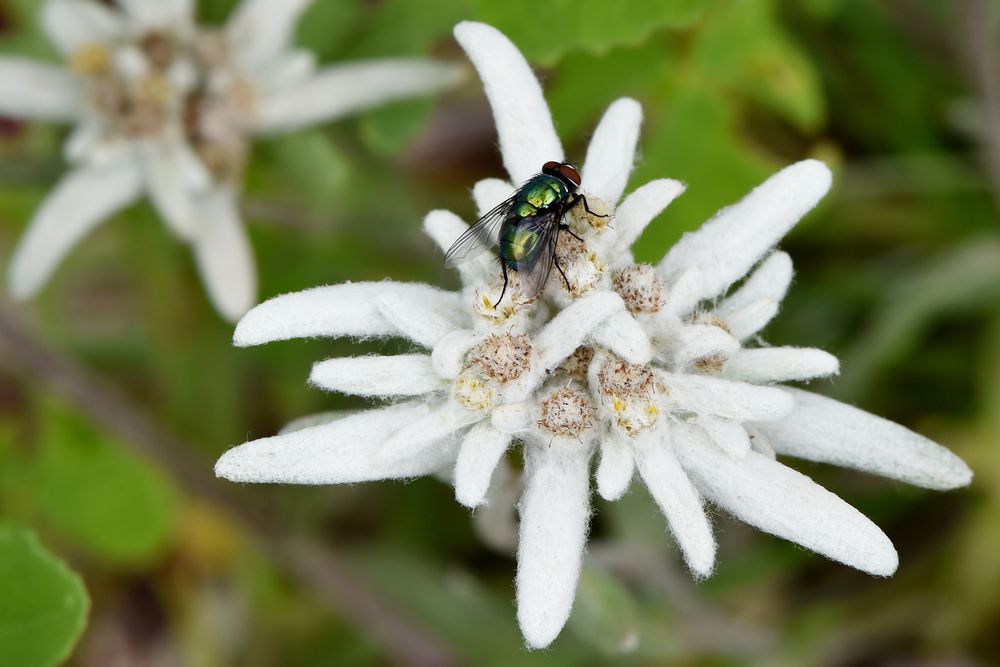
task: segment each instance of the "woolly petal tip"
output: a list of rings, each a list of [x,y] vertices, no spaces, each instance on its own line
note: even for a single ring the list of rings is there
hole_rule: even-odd
[[[715,564],[716,544],[708,518],[704,510],[700,496],[666,443],[656,441],[655,437],[648,436],[634,446],[635,460],[639,473],[664,516],[689,568],[698,578],[706,578],[712,573]]]
[[[256,266],[252,249],[244,226],[238,212],[234,192],[227,188],[207,193],[199,198],[195,210],[199,220],[191,239],[196,262],[211,301],[219,313],[229,321],[236,322],[256,302],[257,284]]]
[[[453,459],[454,453],[446,448],[436,448],[402,461],[384,462],[376,456],[377,447],[394,432],[424,415],[427,409],[423,402],[413,402],[363,412],[331,422],[249,442],[230,449],[221,456],[214,467],[217,477],[236,482],[300,484],[334,484],[421,476],[439,470]]]
[[[743,349],[728,359],[723,370],[724,377],[754,384],[762,384],[782,382],[805,381],[837,374],[839,370],[839,362],[836,357],[822,350],[811,348],[777,347]]]
[[[626,443],[617,438],[611,438],[601,444],[601,456],[595,475],[598,492],[603,498],[609,501],[615,501],[622,497],[628,489],[634,474],[635,464],[632,453]]]
[[[582,172],[583,176],[582,191],[609,202],[616,202],[624,192],[633,164],[642,118],[642,107],[636,100],[629,98],[622,98],[612,103],[601,120],[591,140]]]
[[[467,54],[481,78],[492,109],[504,164],[514,184],[520,184],[537,172],[545,162],[550,160],[563,161],[564,154],[540,85],[526,60],[510,40],[495,28],[482,23],[463,21],[454,28],[454,36]]]
[[[834,560],[875,576],[890,576],[898,568],[898,556],[891,542],[878,526],[850,505],[797,471],[752,451],[742,459],[735,459],[709,443],[690,429],[677,429],[676,452],[684,468],[707,499],[747,523],[761,530],[796,543]]]
[[[485,501],[494,472],[510,443],[510,436],[497,430],[488,422],[484,421],[470,429],[461,443],[455,466],[455,492],[457,501],[469,508],[475,508]]]
[[[787,167],[760,185],[739,202],[720,211],[697,231],[686,235],[670,251],[659,266],[667,282],[671,283],[688,269],[700,268],[703,282],[697,296],[701,299],[710,299],[720,294],[742,276],[808,212],[814,207],[830,188],[833,176],[825,164],[815,160],[806,160]]]
[[[405,284],[383,281],[351,283],[319,287],[274,297],[252,308],[237,324],[234,334],[234,345],[242,347],[295,338],[332,337],[384,337],[405,335],[378,308],[378,297],[385,295],[397,295],[413,302],[423,304],[427,310],[439,313],[446,312],[458,319],[459,305],[458,295],[420,284]]]
[[[794,411],[783,419],[758,426],[778,453],[810,460],[858,469],[930,489],[946,490],[967,486],[972,480],[973,472],[958,456],[934,442],[895,423],[838,401],[803,390],[786,388],[795,403]]]
[[[548,446],[530,446],[525,448],[525,489],[520,505],[521,519],[516,582],[517,618],[529,648],[545,648],[556,638],[570,615],[581,569],[589,518],[589,452],[576,441],[557,439]]]
[[[613,225],[615,234],[611,238],[612,247],[609,253],[616,254],[627,251],[639,237],[651,221],[663,211],[672,201],[683,193],[685,189],[684,183],[671,179],[658,179],[643,185],[629,194],[617,208]]]

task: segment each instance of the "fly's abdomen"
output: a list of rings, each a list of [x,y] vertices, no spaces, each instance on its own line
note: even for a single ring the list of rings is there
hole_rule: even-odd
[[[519,264],[533,264],[536,259],[541,248],[541,234],[534,230],[519,228],[514,225],[510,225],[504,231],[500,239],[500,254],[509,267],[515,268]]]

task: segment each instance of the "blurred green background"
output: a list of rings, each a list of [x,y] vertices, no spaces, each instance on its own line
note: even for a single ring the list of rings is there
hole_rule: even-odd
[[[26,306],[0,300],[0,581],[0,665],[49,664],[83,631],[67,662],[73,665],[392,665],[396,664],[547,665],[997,665],[1000,653],[1000,4],[987,0],[631,1],[567,0],[318,0],[301,23],[297,39],[324,61],[421,53],[462,62],[449,30],[459,19],[482,19],[505,31],[538,69],[570,159],[579,160],[602,109],[619,95],[639,98],[645,110],[640,159],[629,188],[658,176],[684,179],[689,190],[651,226],[637,248],[640,258],[653,262],[679,237],[785,164],[811,155],[825,160],[837,174],[832,194],[785,240],[798,274],[780,317],[765,332],[770,343],[821,346],[842,358],[842,376],[813,387],[904,424],[958,452],[977,473],[972,488],[943,495],[821,465],[792,462],[882,525],[901,553],[901,570],[890,580],[873,579],[718,516],[719,564],[715,577],[697,585],[688,577],[642,484],[615,505],[598,501],[590,554],[571,622],[550,650],[526,654],[513,618],[513,558],[476,537],[484,523],[510,517],[468,514],[437,479],[328,488],[239,487],[213,480],[210,466],[222,451],[247,439],[271,435],[296,416],[363,404],[306,387],[310,363],[328,356],[380,349],[371,343],[299,341],[238,350],[203,294],[188,251],[171,238],[148,204],[135,205],[103,226],[76,249],[40,298]],[[477,79],[435,100],[399,103],[349,121],[256,144],[242,205],[259,261],[261,299],[320,284],[385,278],[457,285],[420,227],[425,211],[446,207],[472,219],[471,187],[479,178],[503,175],[488,107]],[[4,264],[33,211],[64,168],[59,152],[64,130],[3,120],[0,124],[0,255]],[[0,2],[0,53],[56,58],[36,27],[37,1]],[[221,22],[233,1],[203,0],[198,11],[204,22]]]

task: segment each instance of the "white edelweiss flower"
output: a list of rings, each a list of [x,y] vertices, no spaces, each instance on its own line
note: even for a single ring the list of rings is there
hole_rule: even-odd
[[[452,472],[458,500],[471,507],[482,504],[495,468],[513,441],[521,442],[525,462],[518,545],[517,614],[527,645],[537,648],[551,644],[569,617],[582,564],[591,507],[591,458],[600,449],[595,486],[605,499],[620,498],[637,470],[664,514],[683,556],[696,577],[711,574],[717,549],[703,504],[708,499],[748,523],[875,575],[893,573],[898,557],[886,536],[863,515],[804,476],[774,461],[775,452],[862,468],[934,488],[965,485],[972,475],[962,462],[941,447],[891,423],[814,394],[770,385],[836,373],[837,361],[822,351],[744,346],[776,312],[792,274],[787,254],[771,253],[736,291],[722,298],[824,194],[831,180],[825,166],[810,160],[786,169],[679,243],[659,266],[636,265],[629,248],[645,227],[684,187],[665,179],[642,186],[621,201],[634,157],[642,111],[628,99],[613,103],[594,132],[583,167],[581,191],[598,217],[574,209],[568,222],[576,235],[560,234],[557,256],[567,278],[554,271],[542,296],[531,302],[520,292],[516,272],[503,299],[501,273],[486,258],[458,266],[463,285],[458,293],[388,282],[338,285],[282,296],[253,308],[236,327],[235,344],[250,345],[301,336],[406,337],[430,353],[328,360],[313,367],[312,383],[338,391],[400,400],[384,407],[233,448],[218,461],[216,474],[235,481],[326,484]],[[565,159],[539,84],[521,54],[501,33],[483,24],[461,23],[454,33],[481,75],[492,106],[505,165],[513,183],[522,183],[548,161]],[[425,218],[425,231],[446,251],[468,226],[450,212],[434,211]],[[514,192],[512,184],[493,179],[478,183],[473,193],[482,214]]]
[[[222,315],[234,321],[256,301],[256,274],[252,251],[237,210],[242,171],[254,136],[278,133],[340,117],[400,97],[434,92],[457,82],[460,70],[456,66],[420,60],[395,59],[354,62],[317,69],[311,53],[293,48],[294,25],[311,0],[243,0],[222,29],[195,26],[193,0],[121,0],[116,8],[91,0],[48,0],[41,11],[41,25],[66,61],[66,68],[18,57],[0,58],[0,114],[76,124],[65,144],[65,155],[72,167],[38,210],[17,247],[8,270],[9,291],[18,299],[34,296],[70,249],[97,224],[146,194],[170,228],[192,247],[211,300]]]

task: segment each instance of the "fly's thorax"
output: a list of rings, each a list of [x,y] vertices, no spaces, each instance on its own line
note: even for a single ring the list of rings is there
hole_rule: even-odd
[[[567,185],[559,179],[550,175],[541,174],[532,178],[521,187],[516,195],[516,199],[513,211],[517,217],[530,217],[549,212],[553,209],[564,205],[571,194]]]

